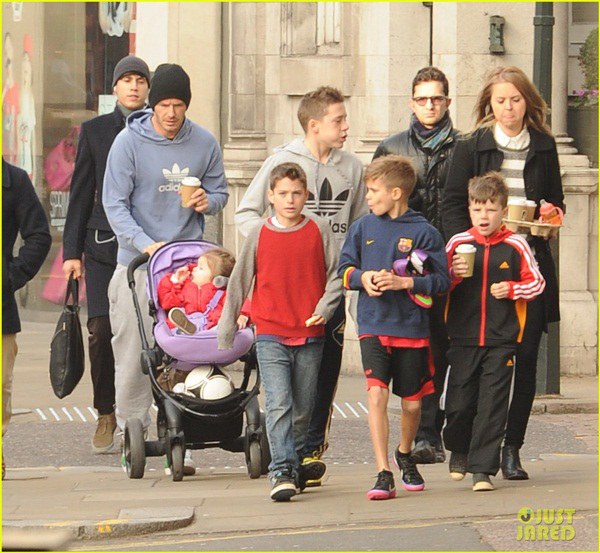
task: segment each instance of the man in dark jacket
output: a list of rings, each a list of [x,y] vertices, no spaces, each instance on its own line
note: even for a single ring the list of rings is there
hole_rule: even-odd
[[[449,159],[456,143],[458,132],[453,126],[448,111],[450,104],[448,80],[443,72],[435,67],[425,67],[416,74],[412,86],[412,97],[409,104],[413,113],[409,128],[382,141],[374,154],[374,158],[391,154],[398,154],[411,158],[417,172],[417,183],[409,202],[409,207],[424,214],[430,223],[442,233],[441,206],[443,189],[449,165]],[[416,437],[412,457],[418,463],[444,462],[445,456],[441,435],[443,415],[438,406],[447,368],[446,353],[449,345],[444,320],[445,297],[435,297],[430,315],[431,350],[433,355],[435,368],[435,393],[424,397],[422,401],[421,422]]]
[[[2,277],[2,397],[3,408],[2,435],[6,431],[11,417],[12,407],[11,403],[12,391],[13,371],[17,350],[16,334],[21,331],[18,309],[14,294],[36,275],[45,260],[51,245],[51,237],[46,215],[26,172],[7,163],[2,159],[2,185],[3,233],[2,252],[3,256]],[[15,257],[13,254],[14,244],[19,234],[24,242]],[[3,458],[3,479],[5,470]]]
[[[82,254],[85,254],[84,264],[88,304],[89,351],[95,408],[98,412],[98,425],[91,444],[95,453],[111,451],[116,424],[115,414],[114,359],[111,344],[112,336],[109,317],[108,285],[116,267],[117,244],[115,236],[106,217],[102,203],[102,188],[108,153],[116,136],[124,128],[126,116],[145,106],[150,80],[150,72],[146,62],[134,56],[127,56],[118,62],[113,73],[113,90],[118,102],[112,113],[96,117],[82,125],[74,171],[70,188],[70,198],[63,238],[64,256],[63,272],[67,278],[72,273],[77,279],[82,276]]]

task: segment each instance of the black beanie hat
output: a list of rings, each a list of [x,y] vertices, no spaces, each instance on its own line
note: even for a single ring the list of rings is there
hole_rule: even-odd
[[[141,75],[146,79],[148,84],[150,83],[150,71],[148,66],[145,61],[133,55],[129,55],[120,60],[115,67],[113,74],[113,88],[119,79],[126,73],[133,73]]]
[[[189,107],[191,96],[190,78],[183,68],[179,65],[166,63],[158,66],[151,81],[148,99],[150,107],[153,108],[160,101],[171,98],[175,98],[182,101]]]

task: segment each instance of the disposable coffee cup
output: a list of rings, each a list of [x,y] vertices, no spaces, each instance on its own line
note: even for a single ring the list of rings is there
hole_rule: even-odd
[[[181,203],[182,207],[187,207],[187,203],[191,198],[192,194],[201,186],[201,181],[196,177],[186,177],[182,179],[180,187],[181,195]]]
[[[468,266],[466,274],[462,275],[464,277],[471,277],[473,274],[474,265],[476,249],[473,245],[467,244],[460,244],[455,250],[455,254],[461,257],[466,261]]]
[[[518,221],[522,221],[526,220],[527,208],[527,200],[524,198],[520,198],[510,197],[508,200],[508,219]]]
[[[527,200],[526,203],[526,211],[525,220],[528,222],[533,222],[536,208],[537,206],[536,202],[532,200]]]

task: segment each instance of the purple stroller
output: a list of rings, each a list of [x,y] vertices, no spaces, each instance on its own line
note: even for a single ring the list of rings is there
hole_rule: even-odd
[[[159,306],[157,292],[159,282],[166,274],[183,265],[195,262],[201,254],[218,246],[206,241],[179,241],[168,243],[156,251],[150,259],[147,253],[137,257],[128,265],[127,279],[132,293],[142,344],[141,362],[143,372],[149,375],[157,409],[157,441],[145,441],[141,420],[135,418],[127,419],[124,436],[124,449],[127,473],[130,478],[143,478],[146,457],[167,455],[173,481],[182,480],[185,450],[218,447],[229,451],[245,453],[249,477],[254,478],[267,473],[270,456],[266,435],[264,415],[260,410],[258,400],[260,381],[254,348],[254,336],[251,328],[237,331],[232,350],[218,350],[216,327],[190,335],[174,334],[167,324],[167,313]],[[157,369],[189,371],[197,365],[225,366],[239,360],[245,361],[242,384],[226,397],[216,400],[205,400],[164,390],[157,381]],[[154,321],[153,326],[154,345],[149,345],[144,330],[141,310],[135,290],[135,270],[147,262],[149,311]],[[256,373],[253,387],[249,387],[252,370]]]

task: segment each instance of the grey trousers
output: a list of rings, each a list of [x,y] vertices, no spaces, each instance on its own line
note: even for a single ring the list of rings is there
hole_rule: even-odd
[[[144,428],[148,427],[151,421],[149,411],[153,400],[149,376],[142,373],[140,359],[142,347],[132,295],[127,283],[127,267],[118,263],[108,289],[110,322],[113,334],[111,342],[115,360],[115,399],[117,424],[122,431],[128,418],[139,418]],[[141,309],[145,332],[150,344],[152,342],[152,319],[148,312],[148,299],[146,289],[146,266],[135,271],[136,292]]]

